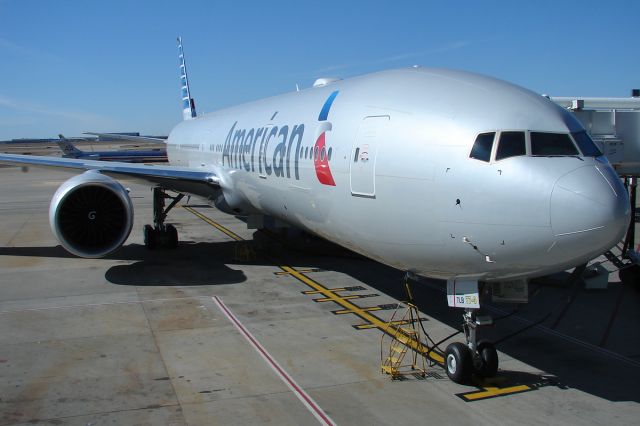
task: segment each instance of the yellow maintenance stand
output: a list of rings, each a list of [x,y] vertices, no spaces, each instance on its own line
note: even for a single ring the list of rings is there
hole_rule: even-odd
[[[381,339],[381,369],[383,373],[391,375],[392,379],[397,379],[406,374],[412,374],[419,373],[424,377],[426,374],[426,364],[424,354],[413,349],[402,343],[396,336],[402,335],[407,338],[418,342],[422,342],[422,336],[420,322],[421,320],[419,311],[417,307],[414,303],[408,279],[405,279],[405,287],[409,301],[403,303],[399,303],[391,318],[387,324],[387,329],[391,333],[383,333]],[[410,352],[407,360],[407,353],[407,352]]]
[[[234,255],[233,260],[239,262],[253,262],[256,258],[256,254],[251,242],[243,241],[236,241],[234,248]]]

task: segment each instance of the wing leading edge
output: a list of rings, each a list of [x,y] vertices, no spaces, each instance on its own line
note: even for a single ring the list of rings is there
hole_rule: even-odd
[[[188,193],[205,197],[210,197],[216,194],[220,188],[220,179],[216,173],[209,171],[200,171],[167,165],[152,165],[79,159],[7,154],[0,154],[0,164],[7,164],[73,170],[95,170],[101,173],[115,178],[140,181],[149,184],[159,185],[166,189],[175,191]]]
[[[84,134],[96,136],[101,137],[106,137],[111,139],[135,142],[155,143],[162,144],[166,144],[166,138],[146,136],[138,136],[110,133],[85,132]]]

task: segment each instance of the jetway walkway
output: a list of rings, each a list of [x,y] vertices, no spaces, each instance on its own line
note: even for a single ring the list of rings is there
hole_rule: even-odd
[[[629,176],[636,177],[640,176],[640,92],[633,90],[634,97],[627,98],[550,97],[550,99],[559,105],[571,111],[582,124],[607,157],[614,167],[622,177]]]

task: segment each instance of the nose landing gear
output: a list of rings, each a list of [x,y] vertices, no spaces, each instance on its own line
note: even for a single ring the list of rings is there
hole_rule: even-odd
[[[465,384],[470,382],[473,373],[483,377],[492,377],[497,373],[498,367],[498,359],[497,352],[493,344],[487,341],[477,341],[477,328],[493,324],[491,317],[484,315],[478,315],[477,309],[472,309],[466,308],[463,317],[464,318],[463,329],[467,343],[456,342],[448,345],[445,351],[445,367],[448,377],[456,383]]]

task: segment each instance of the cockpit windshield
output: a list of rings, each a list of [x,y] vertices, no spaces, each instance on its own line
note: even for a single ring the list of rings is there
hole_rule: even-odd
[[[570,133],[559,133],[535,131],[500,131],[482,133],[478,134],[475,142],[471,149],[470,158],[487,162],[506,160],[513,157],[524,156],[550,157],[557,156],[570,156],[597,157],[603,155],[599,148],[585,131]]]
[[[530,132],[531,144],[531,154],[534,156],[576,156],[580,154],[568,134],[558,133],[554,133]]]
[[[500,140],[495,157],[497,161],[508,158],[518,156],[526,156],[526,141],[524,132],[510,131],[501,132]]]
[[[571,134],[573,138],[579,147],[583,155],[587,157],[597,157],[603,155],[603,154],[593,141],[589,135],[584,131],[576,132]]]

